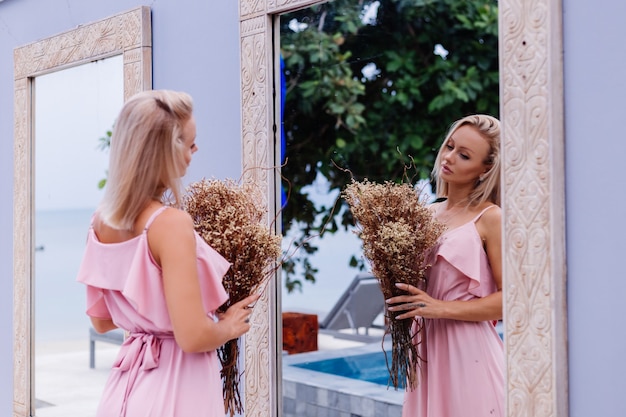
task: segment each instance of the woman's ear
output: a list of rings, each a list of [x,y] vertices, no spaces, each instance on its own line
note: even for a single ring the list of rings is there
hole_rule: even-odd
[[[479,182],[483,182],[491,170],[492,166],[490,166],[492,165],[488,166],[482,174],[480,174],[479,178]]]

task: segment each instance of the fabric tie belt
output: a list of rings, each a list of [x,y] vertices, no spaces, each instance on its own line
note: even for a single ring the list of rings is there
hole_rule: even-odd
[[[138,332],[131,332],[127,337],[123,343],[117,358],[112,369],[123,372],[128,372],[127,381],[122,408],[120,416],[125,416],[127,400],[129,395],[132,390],[140,371],[146,371],[158,367],[162,340],[175,338],[173,334],[154,334]]]

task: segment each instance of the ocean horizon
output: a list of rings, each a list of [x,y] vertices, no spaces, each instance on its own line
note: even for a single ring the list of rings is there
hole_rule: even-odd
[[[35,268],[34,301],[35,335],[36,343],[58,342],[72,340],[88,340],[90,321],[86,314],[86,293],[84,285],[77,282],[76,278],[84,249],[91,218],[95,208],[52,210],[35,211]],[[330,310],[359,271],[349,266],[349,259],[353,254],[358,256],[360,245],[358,238],[350,231],[341,231],[313,241],[320,249],[310,260],[318,270],[315,283],[302,282],[302,291],[287,292],[281,279],[282,311],[316,313],[322,316]]]

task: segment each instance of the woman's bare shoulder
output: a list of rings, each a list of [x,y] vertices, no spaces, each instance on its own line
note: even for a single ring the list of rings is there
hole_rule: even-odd
[[[431,212],[435,213],[438,211],[441,206],[443,202],[437,200],[431,203],[426,206]]]
[[[154,220],[154,224],[159,223],[166,225],[185,225],[183,224],[194,225],[190,214],[183,210],[173,207],[169,207],[158,215]]]
[[[500,230],[502,226],[502,212],[501,208],[497,205],[493,204],[489,204],[484,207],[488,208],[482,215],[478,221],[477,224],[484,226],[486,230]]]
[[[193,220],[189,214],[183,210],[178,209],[170,206],[168,209],[162,211],[153,221],[148,230],[155,237],[163,235],[172,236],[180,234],[187,234],[194,231],[194,227]]]

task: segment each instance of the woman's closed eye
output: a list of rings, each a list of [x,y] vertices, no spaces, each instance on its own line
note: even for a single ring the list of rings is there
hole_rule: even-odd
[[[461,158],[465,160],[469,160],[471,158],[465,153],[458,153],[458,154]],[[450,144],[447,144],[446,147],[449,151],[453,151],[454,150],[454,146]]]

